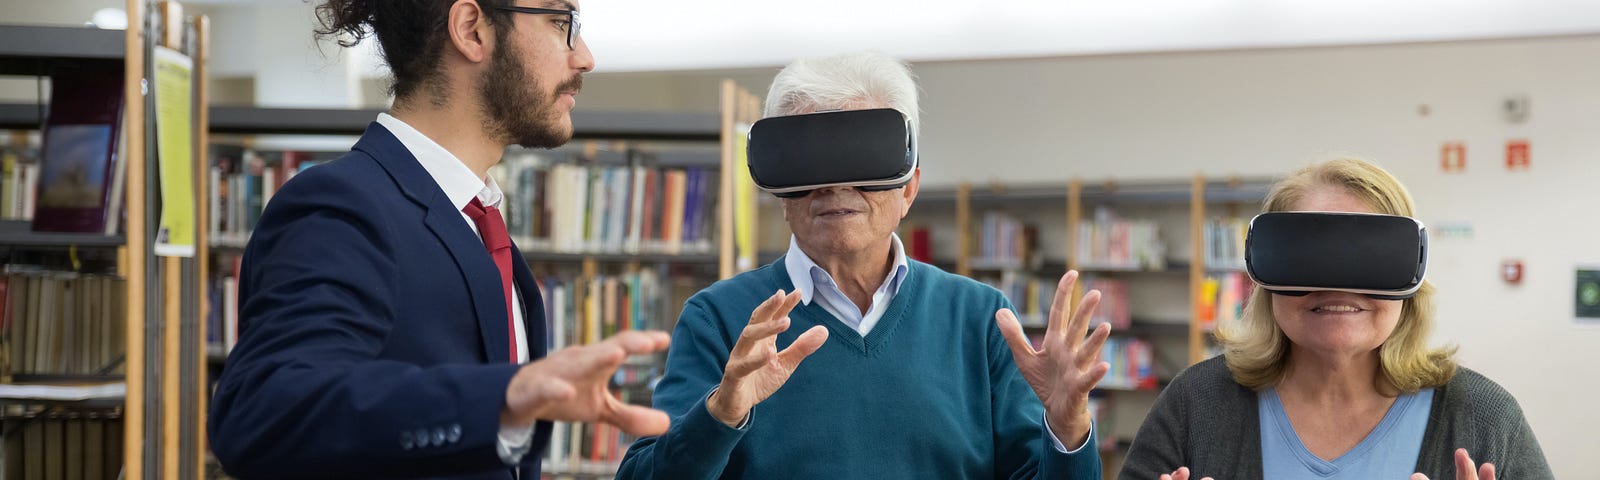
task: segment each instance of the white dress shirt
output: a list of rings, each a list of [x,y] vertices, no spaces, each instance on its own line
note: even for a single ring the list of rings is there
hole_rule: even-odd
[[[417,160],[435,181],[468,227],[482,239],[476,224],[463,210],[475,197],[485,206],[498,208],[504,199],[503,192],[492,177],[480,178],[454,155],[411,126],[387,113],[380,113],[376,121],[394,135]],[[509,464],[517,464],[528,449],[533,431],[532,425],[502,425],[499,436],[499,450],[501,458]],[[517,349],[516,362],[520,364],[528,361],[527,335],[519,289],[513,284],[512,308],[514,339]]]

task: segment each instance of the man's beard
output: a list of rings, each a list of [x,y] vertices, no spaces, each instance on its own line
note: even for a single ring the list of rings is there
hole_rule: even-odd
[[[562,128],[556,102],[561,92],[582,89],[582,75],[575,75],[552,91],[543,90],[541,82],[530,81],[516,45],[508,40],[510,35],[498,35],[490,66],[479,86],[479,104],[487,116],[486,125],[491,135],[528,148],[554,148],[565,144],[572,136],[572,130]]]

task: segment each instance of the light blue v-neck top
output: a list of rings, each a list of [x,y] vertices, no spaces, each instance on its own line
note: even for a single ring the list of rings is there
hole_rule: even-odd
[[[1406,394],[1398,397],[1379,424],[1356,446],[1341,456],[1331,461],[1324,460],[1311,453],[1300,440],[1286,414],[1281,400],[1274,387],[1258,394],[1263,470],[1263,479],[1404,479],[1414,473],[1433,398],[1434,389],[1426,389],[1414,394]]]

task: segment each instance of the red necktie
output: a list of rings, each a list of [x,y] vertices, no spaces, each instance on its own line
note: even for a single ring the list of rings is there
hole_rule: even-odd
[[[514,294],[511,267],[511,242],[504,221],[497,208],[483,206],[479,199],[474,198],[463,210],[476,224],[485,246],[498,268],[506,302],[506,307],[510,357],[512,363],[518,363],[518,354],[512,300]]]

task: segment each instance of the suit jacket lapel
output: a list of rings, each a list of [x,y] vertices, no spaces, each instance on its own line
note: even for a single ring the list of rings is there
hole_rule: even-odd
[[[542,294],[532,272],[520,251],[513,242],[512,254],[514,279],[521,294],[523,309],[523,316],[530,361],[542,358],[547,352],[548,339],[546,335],[547,330]]]
[[[370,154],[390,175],[409,199],[426,209],[424,224],[446,247],[465,279],[484,350],[489,363],[509,363],[509,334],[506,327],[507,312],[498,270],[482,242],[465,222],[463,215],[452,206],[436,182],[402,143],[380,124],[373,121],[354,148]]]

